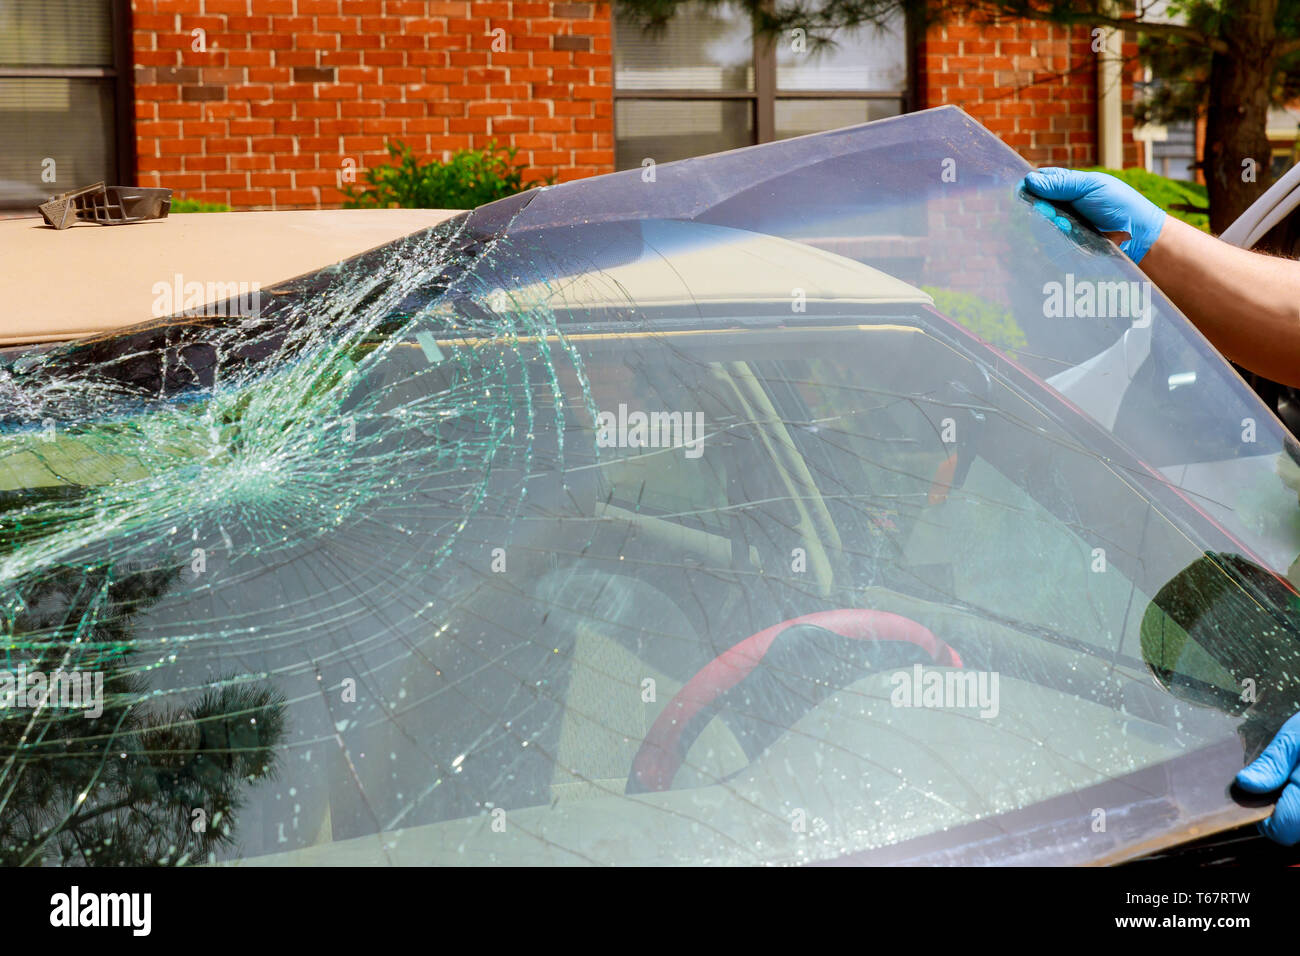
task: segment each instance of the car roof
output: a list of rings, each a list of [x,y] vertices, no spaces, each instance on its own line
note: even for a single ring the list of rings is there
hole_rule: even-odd
[[[0,221],[0,255],[8,265],[0,276],[0,296],[7,305],[0,325],[0,346],[66,340],[127,327],[150,319],[158,282],[198,282],[207,290],[208,283],[258,283],[262,288],[311,272],[457,215],[455,210],[384,209],[380,210],[298,210],[169,215],[166,219],[116,226],[81,224],[57,231],[38,217]]]

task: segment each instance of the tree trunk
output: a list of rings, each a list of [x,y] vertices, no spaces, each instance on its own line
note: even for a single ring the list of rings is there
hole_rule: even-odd
[[[1237,0],[1221,34],[1229,49],[1212,54],[1203,169],[1209,197],[1211,229],[1217,234],[1227,228],[1268,186],[1271,155],[1266,131],[1271,78],[1277,61],[1277,0]]]

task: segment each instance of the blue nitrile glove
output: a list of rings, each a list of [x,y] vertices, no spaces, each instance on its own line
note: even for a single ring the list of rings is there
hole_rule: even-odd
[[[1260,832],[1281,845],[1290,846],[1300,842],[1300,767],[1300,713],[1289,719],[1257,759],[1237,774],[1236,781],[1244,790],[1253,793],[1267,793],[1282,789],[1274,809],[1273,815],[1259,824]]]
[[[1124,232],[1131,237],[1120,243],[1120,249],[1136,263],[1140,261],[1160,234],[1167,214],[1127,184],[1107,174],[1050,167],[1028,173],[1022,183],[1028,192],[1048,199],[1070,203],[1077,214],[1103,233]]]

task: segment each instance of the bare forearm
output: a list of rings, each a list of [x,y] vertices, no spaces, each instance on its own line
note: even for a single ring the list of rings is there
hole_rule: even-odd
[[[1140,265],[1147,275],[1224,355],[1252,371],[1285,385],[1300,386],[1300,261],[1276,258],[1236,248],[1170,216]]]

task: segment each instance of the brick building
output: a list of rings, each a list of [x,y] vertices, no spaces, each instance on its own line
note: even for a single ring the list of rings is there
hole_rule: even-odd
[[[566,180],[637,165],[647,156],[658,162],[852,123],[943,103],[961,105],[1034,163],[1090,164],[1102,156],[1098,60],[1089,31],[1024,22],[993,26],[953,23],[920,36],[901,23],[882,33],[858,32],[830,53],[811,50],[797,37],[755,41],[737,10],[687,9],[661,35],[646,35],[620,18],[610,4],[508,0],[17,0],[0,11],[0,133],[8,144],[0,157],[0,202],[17,207],[98,179],[171,187],[182,197],[247,209],[338,206],[338,187],[362,168],[386,160],[385,142],[401,139],[426,156],[497,142],[515,147],[534,175]],[[1133,137],[1128,77],[1116,89],[1110,137],[1128,165],[1142,160]]]
[[[1093,38],[1088,28],[1069,28],[1038,22],[1022,21],[982,27],[966,23],[934,28],[918,44],[919,106],[959,105],[1035,165],[1081,166],[1101,164],[1098,140],[1098,57],[1092,50]],[[1143,164],[1142,144],[1133,139],[1132,89],[1137,70],[1132,67],[1120,79],[1122,166]],[[1138,44],[1130,39],[1123,42],[1121,55],[1125,63],[1135,64]]]

